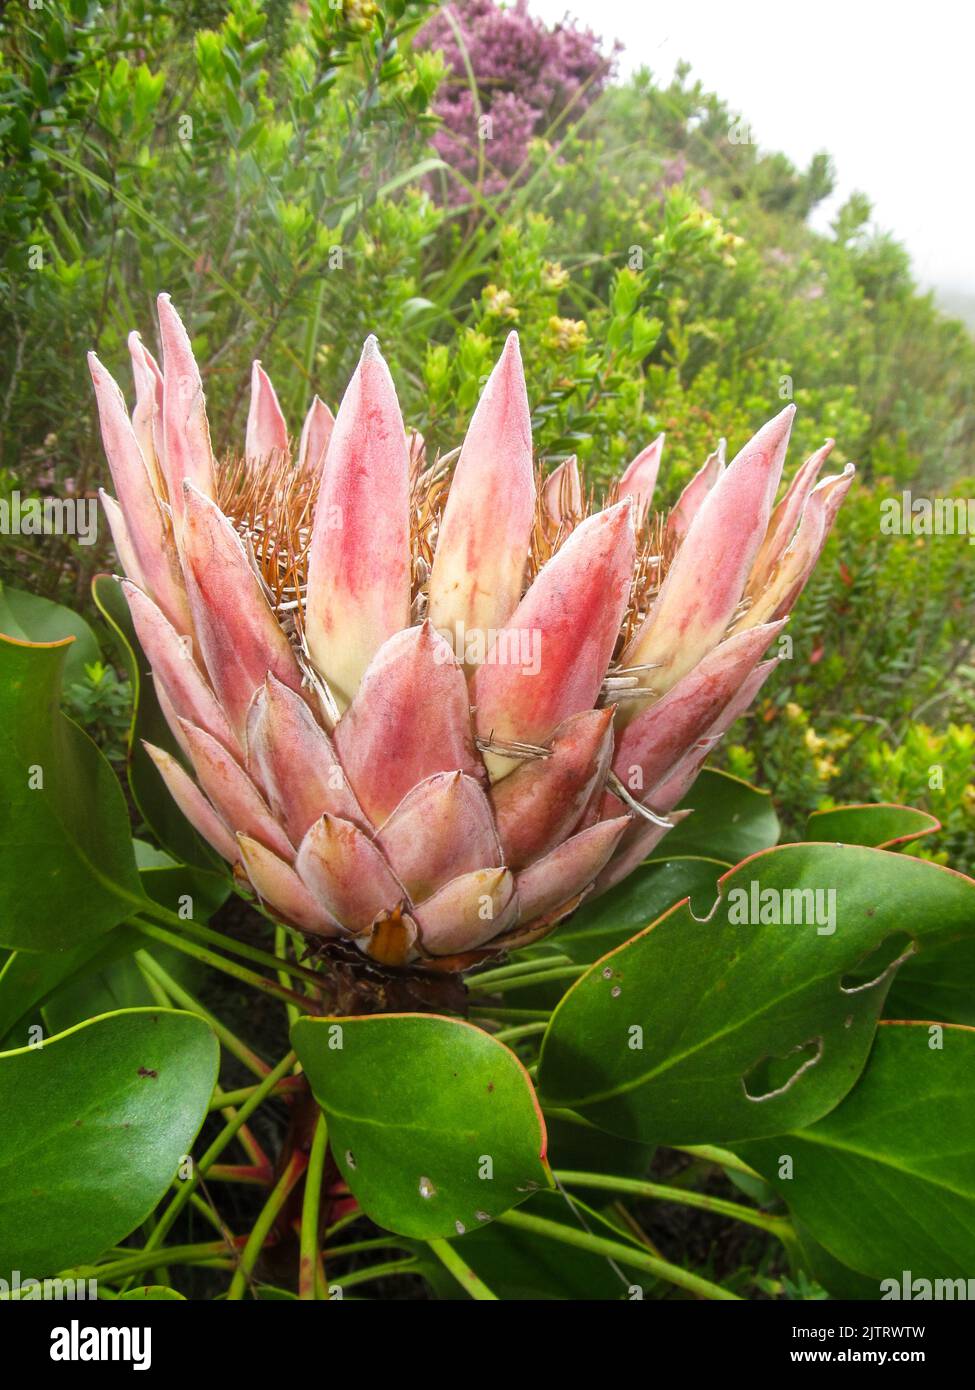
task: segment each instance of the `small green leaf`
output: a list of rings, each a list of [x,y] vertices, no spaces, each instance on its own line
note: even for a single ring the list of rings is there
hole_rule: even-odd
[[[870,846],[878,848],[893,848],[937,831],[941,828],[940,822],[933,816],[921,810],[892,803],[879,803],[864,805],[850,805],[813,813],[806,822],[808,840]]]
[[[0,1267],[38,1277],[93,1260],[124,1238],[146,1218],[166,1192],[183,1157],[189,1153],[207,1111],[217,1077],[219,1047],[206,1021],[193,1014],[159,1009],[139,1009],[105,1015],[44,1041],[43,1045],[0,1054],[0,1232]]]
[[[545,1160],[545,1129],[531,1082],[521,1063],[508,1048],[468,1022],[434,1015],[406,1014],[343,1018],[300,1018],[292,1025],[292,1041],[328,1123],[330,1141],[339,1169],[367,1213],[381,1226],[404,1235],[427,1239],[471,1231],[551,1182]]]
[[[712,769],[704,769],[680,804],[682,809],[692,809],[693,813],[668,833],[658,852],[669,856],[703,856],[734,864],[778,842],[780,827],[769,793],[727,773]]]
[[[971,1279],[975,1266],[975,1030],[951,1025],[934,1035],[929,1024],[889,1022],[880,1026],[867,1066],[856,1086],[838,1107],[811,1127],[738,1147],[743,1157],[765,1175],[808,1230],[836,1261],[862,1274],[901,1284],[903,1272],[923,1280]],[[791,1177],[783,1177],[785,1157],[791,1160]]]
[[[555,1010],[542,1044],[538,1084],[547,1104],[572,1109],[614,1134],[658,1143],[718,1143],[773,1134],[814,1122],[839,1102],[862,1070],[895,968],[909,949],[924,953],[950,940],[975,934],[975,881],[925,861],[868,848],[792,844],[758,854],[721,880],[722,897],[706,920],[697,920],[687,904],[673,909],[647,930],[602,959],[573,984]]]
[[[111,929],[139,906],[143,895],[134,860],[126,804],[112,768],[90,739],[59,710],[62,670],[69,642],[35,645],[0,636],[0,944],[29,951],[68,950]]]

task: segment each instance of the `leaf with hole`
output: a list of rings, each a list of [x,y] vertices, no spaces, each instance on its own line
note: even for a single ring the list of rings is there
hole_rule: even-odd
[[[839,1263],[878,1280],[893,1279],[901,1290],[905,1270],[910,1280],[965,1280],[966,1291],[943,1293],[942,1297],[968,1297],[975,1271],[975,1029],[948,1025],[935,1034],[927,1023],[882,1023],[861,1079],[839,1106],[812,1126],[738,1147],[743,1157],[765,1175],[815,1240]]]
[[[907,949],[923,953],[948,939],[975,934],[975,882],[929,862],[862,847],[793,844],[764,852],[741,864],[721,881],[721,897],[704,921],[683,904],[597,963],[569,989],[553,1014],[542,1044],[538,1086],[546,1104],[573,1110],[613,1133],[651,1143],[723,1142],[772,1134],[813,1123],[841,1100],[862,1070],[897,962]]]
[[[511,1050],[472,1024],[436,1015],[402,1014],[331,1018],[300,1018],[292,1025],[292,1041],[328,1123],[330,1143],[340,1171],[368,1215],[381,1226],[407,1236],[429,1239],[475,1229],[551,1182],[545,1158],[545,1128],[530,1079]]]

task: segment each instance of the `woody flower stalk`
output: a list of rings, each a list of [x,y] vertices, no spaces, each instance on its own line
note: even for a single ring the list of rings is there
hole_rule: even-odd
[[[571,458],[542,481],[533,461],[529,408],[517,337],[509,336],[456,456],[428,461],[421,437],[405,428],[392,379],[374,338],[368,338],[336,417],[315,398],[295,449],[269,377],[255,362],[243,457],[214,457],[200,376],[185,328],[165,294],[158,301],[162,366],[134,333],[129,340],[137,399],[131,418],[117,384],[92,353],[90,367],[116,496],[102,495],[125,578],[121,581],[159,700],[183,759],[147,744],[157,769],[188,820],[277,919],[316,937],[346,939],[382,965],[454,970],[541,938],[584,899],[617,883],[659,843],[712,746],[747,708],[777,663],[764,658],[817,561],[854,470],[816,482],[832,442],[803,464],[775,506],[794,410],[791,405],[766,424],[726,467],[722,448],[704,463],[666,518],[651,509],[663,438],[642,451],[597,508]]]

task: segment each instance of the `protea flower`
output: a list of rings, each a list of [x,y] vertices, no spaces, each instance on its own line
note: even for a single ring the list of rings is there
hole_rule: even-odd
[[[160,748],[148,749],[182,812],[277,919],[318,937],[348,938],[379,963],[453,969],[540,938],[585,898],[619,881],[657,845],[712,745],[748,706],[776,663],[764,658],[818,557],[854,470],[815,484],[832,442],[805,463],[773,509],[794,411],[790,405],[761,429],[726,468],[722,448],[696,474],[666,518],[650,509],[663,438],[641,451],[599,509],[570,458],[541,483],[533,461],[529,409],[517,337],[509,336],[457,455],[427,462],[422,439],[405,428],[392,380],[374,337],[368,339],[336,417],[315,398],[295,452],[271,382],[255,362],[243,459],[215,460],[200,378],[183,325],[165,294],[159,300],[162,370],[134,332],[129,339],[137,402],[130,419],[118,387],[93,354],[90,363],[117,500],[102,494],[125,577],[122,583],[161,704],[188,767]]]

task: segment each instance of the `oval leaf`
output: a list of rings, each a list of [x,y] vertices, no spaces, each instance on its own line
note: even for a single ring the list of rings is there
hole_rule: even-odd
[[[807,821],[807,835],[810,840],[888,848],[904,844],[939,830],[942,824],[933,816],[921,810],[892,803],[877,803],[864,805],[849,805],[813,813]]]
[[[706,920],[697,920],[686,905],[673,909],[649,929],[598,962],[568,990],[553,1015],[542,1045],[538,1082],[547,1104],[573,1109],[613,1133],[650,1142],[701,1143],[757,1137],[812,1123],[838,1103],[855,1081],[864,1064],[897,962],[909,949],[924,951],[954,937],[975,933],[975,882],[931,863],[868,848],[794,844],[767,851],[741,864],[721,881],[721,897]]]
[[[292,1041],[328,1122],[331,1147],[343,1176],[368,1215],[386,1229],[419,1239],[453,1236],[478,1227],[549,1183],[544,1125],[531,1082],[522,1064],[508,1048],[468,1022],[434,1015],[402,1014],[343,1018],[299,1018],[292,1027]]]
[[[49,1039],[40,1046],[0,1054],[0,1243],[0,1269],[19,1269],[24,1277],[43,1277],[63,1268],[90,1262],[137,1227],[161,1200],[200,1129],[216,1082],[220,1048],[208,1024],[195,1014],[159,1009],[138,1009],[102,1016]]]

